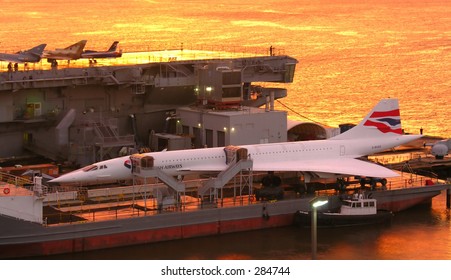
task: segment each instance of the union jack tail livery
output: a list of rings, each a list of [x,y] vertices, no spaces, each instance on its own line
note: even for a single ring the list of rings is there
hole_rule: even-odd
[[[373,126],[383,133],[392,132],[398,134],[402,134],[401,124],[400,117],[399,109],[385,112],[374,112],[370,117],[364,124],[364,126]]]
[[[391,136],[389,137],[403,135],[401,124],[399,105],[397,99],[384,99],[379,102],[365,118],[355,127],[333,138],[334,139],[348,139]]]

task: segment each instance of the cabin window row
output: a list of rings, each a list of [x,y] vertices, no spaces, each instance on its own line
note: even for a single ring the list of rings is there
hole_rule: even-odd
[[[367,202],[363,202],[363,207],[375,207],[375,205],[374,201],[371,201]],[[352,208],[361,208],[362,206],[362,202],[354,202],[356,203],[352,203]]]
[[[222,159],[226,157],[224,156],[215,156],[213,157],[208,157],[192,158],[180,159],[166,160],[162,161],[162,163],[177,162],[189,161],[196,160],[205,160],[218,159]]]
[[[289,150],[273,152],[262,152],[254,154],[251,154],[251,156],[254,155],[263,155],[280,154],[290,153],[301,152],[319,151],[333,150],[331,149],[333,148],[320,148],[316,149],[312,149],[296,150]]]
[[[375,207],[375,205],[374,201],[369,201],[371,202],[364,202],[364,207]]]

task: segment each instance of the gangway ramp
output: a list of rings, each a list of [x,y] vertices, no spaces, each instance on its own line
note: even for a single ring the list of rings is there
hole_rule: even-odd
[[[208,190],[212,189],[216,190],[222,188],[233,178],[239,173],[244,170],[251,170],[253,166],[253,161],[248,159],[242,159],[235,163],[228,166],[228,168],[219,173],[217,177],[210,179],[198,189],[198,195],[203,196]],[[252,182],[252,180],[249,181]]]
[[[240,182],[240,196],[242,188],[248,186],[250,195],[252,192],[252,173],[253,163],[248,154],[248,150],[242,147],[230,145],[223,148],[226,156],[226,163],[228,167],[224,170],[219,173],[218,176],[209,180],[198,189],[198,196],[202,198],[209,189],[212,193],[210,191],[210,199],[212,194],[218,199],[218,191],[219,189],[223,190],[223,187],[233,178],[240,174],[239,178],[243,181]]]
[[[152,156],[144,154],[133,154],[130,158],[132,165],[132,172],[134,176],[134,184],[136,183],[135,179],[141,180],[144,185],[147,185],[147,178],[152,177],[157,178],[164,183],[169,187],[167,190],[163,190],[159,191],[154,194],[158,202],[159,206],[163,206],[166,201],[170,200],[177,204],[179,200],[180,195],[185,193],[185,183],[179,181],[154,165],[154,159]]]
[[[139,176],[145,178],[149,177],[153,177],[157,178],[167,185],[175,191],[178,192],[184,192],[185,190],[185,185],[184,183],[179,181],[173,177],[169,175],[160,169],[156,168],[150,168],[145,170],[141,169]]]

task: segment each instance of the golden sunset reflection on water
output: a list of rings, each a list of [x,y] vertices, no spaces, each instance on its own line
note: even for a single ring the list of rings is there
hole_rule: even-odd
[[[451,2],[441,0],[421,1],[381,0],[309,1],[305,0],[276,2],[267,0],[249,3],[238,0],[198,1],[140,1],[91,1],[83,0],[74,2],[46,1],[2,1],[2,12],[0,34],[0,52],[11,52],[31,47],[44,42],[48,44],[47,49],[62,48],[83,39],[89,40],[86,48],[100,50],[107,48],[115,39],[120,41],[119,48],[126,52],[178,49],[183,42],[184,49],[256,53],[264,55],[270,46],[275,47],[276,51],[298,59],[294,83],[280,86],[288,87],[288,97],[280,101],[302,115],[321,123],[335,127],[342,123],[357,122],[382,98],[390,97],[399,98],[405,132],[418,133],[422,127],[425,134],[451,137],[451,125],[449,121],[449,113],[451,106],[451,37]],[[299,115],[289,112],[290,118],[306,121]],[[280,104],[276,104],[276,109],[287,110]]]

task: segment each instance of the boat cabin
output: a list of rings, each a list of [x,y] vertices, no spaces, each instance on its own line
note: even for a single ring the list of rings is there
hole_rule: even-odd
[[[377,210],[376,199],[359,199],[355,200],[343,200],[342,203],[341,210],[340,214],[347,215],[361,215],[376,214]]]

